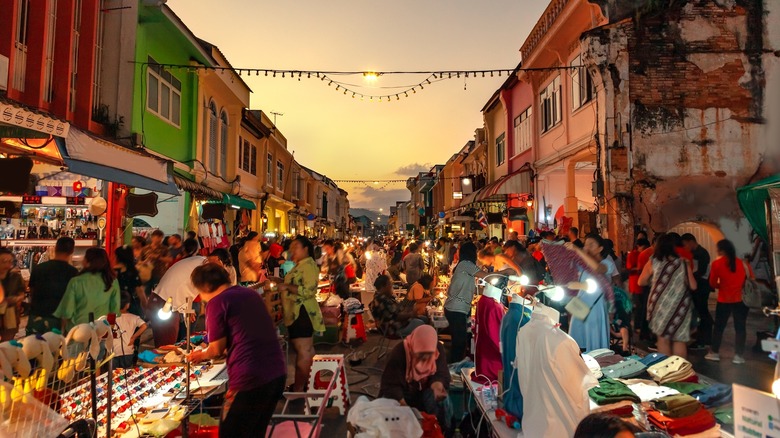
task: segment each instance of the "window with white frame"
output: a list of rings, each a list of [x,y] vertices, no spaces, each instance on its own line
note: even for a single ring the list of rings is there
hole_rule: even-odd
[[[226,111],[223,110],[220,115],[220,137],[219,156],[220,164],[219,162],[220,175],[227,178],[227,168],[228,132],[228,117]]]
[[[581,107],[592,100],[595,95],[595,85],[589,71],[584,67],[582,67],[582,59],[581,55],[579,55],[573,59],[570,65],[572,68],[569,70],[572,83],[572,109],[575,110]]]
[[[496,165],[499,166],[503,164],[506,158],[505,134],[503,133],[496,138]]]
[[[208,171],[216,174],[217,170],[218,138],[218,127],[219,129],[216,104],[212,101],[210,101],[208,109],[208,115],[209,119],[208,126]]]
[[[556,76],[540,94],[541,122],[541,128],[542,132],[546,132],[561,122],[561,91],[560,76]]]
[[[514,150],[515,155],[519,154],[531,148],[532,124],[531,125],[532,107],[530,106],[514,119],[514,141],[515,145]]]
[[[273,186],[273,158],[272,154],[267,154],[266,173],[266,185],[271,186]]]
[[[277,186],[278,190],[283,191],[284,189],[284,165],[280,162],[282,161],[277,161]]]
[[[168,71],[161,66],[151,57],[148,58],[149,65],[147,79],[147,109],[161,118],[171,123],[176,126],[180,126],[181,108],[181,94],[182,86],[181,82]],[[214,108],[214,114],[216,120],[216,108]],[[210,170],[215,171],[216,167]]]

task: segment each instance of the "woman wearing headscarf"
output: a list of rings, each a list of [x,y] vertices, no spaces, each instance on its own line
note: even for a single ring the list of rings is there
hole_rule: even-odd
[[[444,312],[450,328],[452,340],[449,362],[454,363],[463,359],[468,341],[467,324],[468,318],[471,313],[472,303],[476,290],[475,277],[482,278],[488,274],[477,267],[477,249],[474,243],[468,242],[461,246],[459,253],[459,260],[453,272],[444,307]]]
[[[440,425],[446,425],[443,407],[438,403],[447,398],[450,381],[450,376],[443,348],[438,342],[436,330],[431,326],[423,325],[416,329],[392,350],[382,376],[379,397],[397,400],[403,405],[412,407],[438,417]]]
[[[303,236],[298,236],[291,243],[289,253],[295,265],[285,277],[282,284],[281,279],[273,279],[282,293],[282,302],[284,321],[292,346],[296,353],[296,365],[295,378],[292,389],[296,392],[303,391],[308,378],[315,352],[313,342],[313,336],[315,332],[322,333],[326,329],[316,296],[318,292],[319,268],[314,260],[314,247],[311,241]]]

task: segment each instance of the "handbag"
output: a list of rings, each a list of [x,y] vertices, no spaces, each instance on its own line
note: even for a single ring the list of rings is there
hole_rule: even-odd
[[[742,301],[748,308],[760,308],[763,302],[762,297],[764,293],[764,287],[755,280],[750,278],[750,271],[745,260],[742,261],[746,276],[746,277],[742,292]]]
[[[593,308],[599,301],[603,295],[603,292],[594,302],[591,306],[588,306],[583,300],[578,297],[574,297],[565,305],[565,310],[574,317],[583,321],[585,321],[589,315]]]

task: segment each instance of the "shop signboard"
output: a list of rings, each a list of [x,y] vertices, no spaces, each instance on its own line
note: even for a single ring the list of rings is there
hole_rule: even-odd
[[[772,437],[780,436],[780,404],[774,395],[737,384],[733,384],[734,415],[735,425],[734,434],[735,438]]]

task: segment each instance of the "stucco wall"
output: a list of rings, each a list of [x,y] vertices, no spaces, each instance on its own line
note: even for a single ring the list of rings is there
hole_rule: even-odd
[[[605,111],[600,115],[605,173],[612,210],[628,212],[612,218],[610,236],[625,241],[633,237],[630,230],[635,223],[660,233],[686,220],[715,224],[742,249],[747,248],[750,229],[737,206],[735,188],[780,170],[776,157],[777,139],[777,85],[765,80],[776,72],[776,55],[767,51],[765,11],[760,2],[718,1],[688,1],[676,3],[661,10],[590,33],[585,39],[589,47],[588,62],[594,66],[605,89]],[[614,124],[618,116],[631,124]]]

